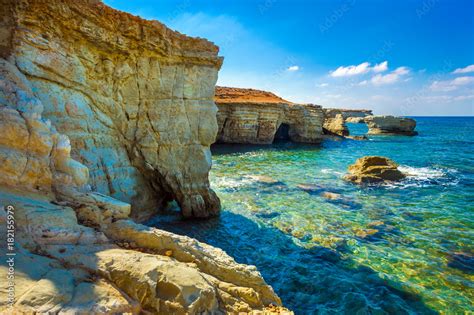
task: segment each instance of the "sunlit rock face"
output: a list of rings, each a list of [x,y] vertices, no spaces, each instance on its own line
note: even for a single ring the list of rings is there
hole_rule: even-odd
[[[416,126],[416,121],[410,118],[390,116],[368,116],[363,119],[367,125],[369,129],[367,134],[377,134],[398,135],[402,135],[413,136],[418,134],[418,132],[414,130]]]
[[[208,217],[219,213],[220,201],[209,186],[208,175],[211,165],[210,144],[214,142],[217,133],[216,108],[213,100],[215,83],[222,59],[218,57],[218,47],[203,39],[191,38],[173,31],[156,21],[146,21],[126,13],[114,10],[96,1],[19,1],[7,0],[2,3],[2,24],[0,55],[15,65],[30,84],[35,94],[44,106],[43,117],[50,119],[59,132],[69,136],[72,146],[72,156],[90,169],[90,186],[98,191],[132,204],[134,217],[143,219],[170,200],[177,200],[185,217]]]
[[[338,109],[341,113],[344,119],[348,120],[346,119],[353,117],[364,117],[368,116],[373,115],[372,110],[362,109]]]
[[[218,128],[217,142],[223,143],[262,144],[270,144],[277,140],[290,140],[295,142],[312,143],[319,143],[322,139],[322,132],[323,114],[320,106],[309,104],[295,104],[285,100],[269,92],[251,89],[247,89],[223,87],[216,87],[215,100],[219,110],[217,114]]]
[[[343,115],[342,110],[337,109],[333,109],[327,108],[329,109],[323,109],[324,113],[324,117],[323,130],[324,134],[334,136],[340,136],[344,137],[349,135],[349,131],[347,125],[345,124],[345,120]]]
[[[158,24],[153,24],[157,33],[145,35],[145,22],[107,8],[96,1],[38,1],[3,1],[0,10],[2,16],[0,62],[0,253],[14,253],[15,281],[0,281],[0,314],[142,314],[259,314],[276,308],[289,314],[278,297],[254,267],[237,263],[223,251],[193,239],[135,223],[129,219],[131,208],[129,204],[96,192],[95,188],[134,200],[128,193],[167,193],[180,201],[183,208],[193,215],[214,213],[218,208],[218,200],[211,202],[213,194],[208,188],[207,173],[210,163],[208,146],[215,138],[217,127],[213,100],[215,73],[221,62],[209,51],[213,46],[200,40],[188,47],[182,36],[173,33]],[[134,30],[164,45],[149,52],[144,48],[133,57],[113,45],[127,40],[111,33],[114,23],[125,23],[128,19],[140,22]],[[128,74],[122,83],[115,82],[116,65],[106,78],[93,68],[102,66],[101,57],[126,66],[120,68]],[[180,47],[184,54],[174,56],[176,65],[161,62],[154,54],[169,54]],[[180,96],[158,94],[160,84],[170,84],[170,90],[182,83]],[[5,280],[11,277],[11,265],[6,258],[0,261],[0,277]],[[176,75],[150,74],[173,66]],[[130,28],[125,37],[131,40],[137,35]],[[143,44],[129,42],[131,52]],[[91,37],[95,40],[96,48],[86,46]],[[146,166],[151,175],[142,173],[142,163]],[[129,58],[136,58],[138,65],[132,66]],[[178,71],[188,73],[179,79]],[[14,217],[14,243],[11,229]],[[112,49],[106,54],[97,49]],[[147,56],[156,61],[142,61]],[[199,100],[197,95],[211,95]],[[110,78],[113,88],[105,84]],[[87,33],[79,30],[88,25]],[[15,297],[10,304],[11,290]],[[66,134],[78,148],[71,147],[71,142]],[[91,172],[84,163],[92,166]]]

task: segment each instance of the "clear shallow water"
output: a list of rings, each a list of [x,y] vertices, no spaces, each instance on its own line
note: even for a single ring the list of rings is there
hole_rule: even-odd
[[[417,118],[419,137],[373,136],[367,141],[325,141],[321,147],[283,143],[270,146],[221,146],[213,148],[214,165],[211,175],[211,184],[222,200],[223,210],[219,218],[206,221],[180,221],[176,213],[168,212],[149,223],[182,234],[188,235],[223,249],[239,262],[256,265],[266,280],[278,293],[284,304],[299,314],[322,314],[326,313],[371,314],[435,313],[458,314],[474,310],[474,118]],[[344,182],[341,178],[350,164],[364,155],[381,155],[397,160],[403,170],[411,175],[402,183],[386,186],[360,187]],[[365,133],[366,126],[350,124],[351,134]],[[269,176],[277,182],[271,183],[261,182],[255,175]],[[309,192],[298,188],[300,184],[316,185]]]

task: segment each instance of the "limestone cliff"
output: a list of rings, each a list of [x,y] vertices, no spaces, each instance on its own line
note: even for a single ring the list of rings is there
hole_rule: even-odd
[[[339,136],[344,137],[349,135],[349,131],[345,123],[345,120],[342,111],[338,109],[324,108],[324,117],[323,130],[324,134],[334,136]]]
[[[90,169],[90,184],[93,189],[132,204],[132,212],[135,217],[144,217],[171,200],[177,200],[185,217],[205,217],[218,214],[220,206],[218,198],[209,187],[208,174],[211,164],[210,144],[214,142],[217,131],[216,113],[217,109],[213,101],[214,87],[222,60],[218,55],[218,47],[203,39],[188,37],[173,31],[156,21],[148,21],[110,8],[97,1],[76,0],[26,1],[2,0],[0,11],[2,15],[0,55],[16,66],[30,84],[35,94],[44,106],[43,116],[51,120],[56,128],[71,139],[73,157]]]
[[[221,250],[188,238],[138,224],[129,219],[131,205],[91,190],[89,184],[89,171],[86,166],[71,157],[71,146],[68,137],[58,132],[50,121],[43,117],[44,104],[37,94],[37,86],[13,64],[0,58],[0,170],[0,253],[3,258],[0,264],[0,314],[110,314],[125,313],[129,314],[150,313],[154,314],[247,313],[251,314],[269,309],[289,313],[284,309],[272,306],[281,304],[280,300],[265,282],[255,267],[239,264]],[[14,263],[14,284],[4,280],[12,275],[10,258]],[[15,225],[14,234],[6,234]],[[9,253],[16,256],[5,256]]]
[[[368,116],[373,115],[372,110],[362,109],[338,109],[341,113],[344,119],[347,119],[353,117],[364,117]]]
[[[410,118],[390,116],[368,116],[363,119],[367,125],[369,129],[367,134],[377,134],[398,135],[402,135],[413,136],[419,134],[414,130],[416,126],[416,121]]]
[[[322,132],[323,114],[320,106],[309,104],[296,104],[285,100],[270,92],[251,89],[247,89],[223,87],[216,87],[215,100],[219,110],[217,114],[218,128],[217,141],[223,143],[271,144],[274,140],[287,139],[295,142],[318,143],[322,140]]]

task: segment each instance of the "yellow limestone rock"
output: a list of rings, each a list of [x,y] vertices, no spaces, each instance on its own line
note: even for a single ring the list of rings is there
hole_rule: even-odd
[[[3,0],[0,10],[3,19],[1,37],[0,56],[16,66],[29,87],[35,91],[35,102],[44,106],[43,117],[51,120],[59,132],[70,138],[74,160],[60,158],[61,153],[68,155],[71,147],[67,141],[58,140],[58,159],[55,163],[58,170],[66,173],[75,168],[78,175],[74,178],[79,186],[87,177],[85,165],[90,171],[89,183],[94,190],[131,204],[133,217],[144,219],[171,200],[177,200],[185,217],[207,217],[217,215],[220,209],[219,199],[209,186],[208,175],[211,165],[210,145],[215,141],[217,131],[216,106],[213,101],[215,81],[223,59],[217,56],[218,47],[204,39],[188,37],[167,28],[157,21],[147,21],[127,13],[111,9],[98,1],[76,0],[27,1]],[[21,149],[21,141],[10,137],[26,139],[29,125],[41,124],[33,127],[40,133],[32,133],[30,138],[37,146],[29,148],[39,156],[46,155],[54,141],[43,134],[48,128],[34,118],[25,117],[26,123],[16,116],[7,127],[9,138]],[[20,174],[24,181],[32,182],[35,178],[29,170],[34,166],[42,166],[43,159],[30,159],[23,174],[8,173],[14,182]],[[19,154],[20,163],[26,164],[26,159]]]
[[[398,135],[402,135],[413,136],[419,134],[414,130],[416,126],[416,121],[410,118],[390,116],[368,116],[363,119],[367,125],[369,129],[368,134],[379,134]]]
[[[158,314],[245,313],[263,312],[272,305],[281,306],[280,299],[265,282],[254,266],[238,264],[223,251],[189,238],[139,225],[128,219],[130,214],[140,217],[168,200],[177,199],[185,217],[204,217],[218,213],[219,201],[210,188],[207,176],[211,163],[209,146],[215,139],[217,128],[213,91],[221,61],[217,56],[217,47],[204,40],[190,38],[170,30],[158,22],[150,22],[109,8],[97,1],[68,1],[5,0],[0,7],[2,30],[0,34],[0,191],[0,251],[6,251],[6,206],[14,207],[16,267],[15,300],[12,308],[6,303],[9,290],[8,284],[0,280],[0,313],[57,313],[61,314],[120,313],[137,314],[144,311]],[[3,259],[0,263],[0,278],[5,279],[9,269],[8,263]],[[131,249],[118,247],[119,241]]]
[[[368,183],[388,181],[397,181],[406,177],[397,167],[399,166],[395,162],[385,157],[373,156],[367,156],[358,159],[355,163],[348,168],[349,173],[344,178],[347,180],[357,183]]]
[[[251,89],[216,87],[215,101],[218,107],[217,120],[219,128],[217,141],[223,143],[235,143],[268,144],[280,139],[309,143],[319,143],[322,139],[323,112],[320,106],[309,104],[295,104],[281,98],[270,92]]]

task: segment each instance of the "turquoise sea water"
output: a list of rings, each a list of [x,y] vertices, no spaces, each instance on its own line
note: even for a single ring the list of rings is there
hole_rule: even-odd
[[[169,212],[155,219],[151,224],[175,232],[188,235],[223,249],[239,262],[256,265],[268,283],[273,286],[285,305],[299,314],[325,314],[335,313],[358,314],[429,314],[433,313],[460,314],[474,312],[474,118],[441,118],[417,117],[419,137],[373,136],[367,141],[326,141],[320,146],[280,143],[269,146],[217,146],[213,148],[214,165],[211,174],[211,183],[222,201],[223,211],[219,218],[206,221],[181,221],[174,212]],[[382,155],[397,161],[410,176],[401,183],[391,185],[359,187],[344,181],[342,177],[348,166],[358,158],[367,155]],[[351,134],[365,133],[366,126],[350,124]],[[298,188],[300,184],[311,185],[309,191]],[[263,175],[273,178],[272,182],[258,177]]]

